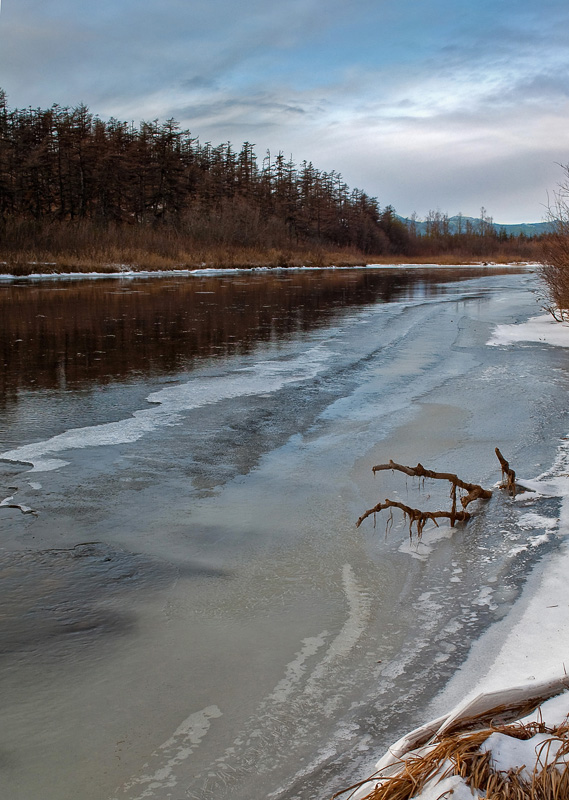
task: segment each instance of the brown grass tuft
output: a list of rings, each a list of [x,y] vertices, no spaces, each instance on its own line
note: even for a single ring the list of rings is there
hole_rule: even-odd
[[[565,762],[569,754],[569,723],[566,719],[562,725],[549,728],[543,723],[493,725],[477,731],[459,732],[442,736],[440,740],[407,755],[395,766],[396,772],[386,777],[374,776],[359,784],[336,794],[334,798],[372,782],[377,785],[365,796],[365,800],[411,800],[419,794],[430,780],[439,775],[440,780],[453,776],[461,776],[472,789],[476,789],[485,800],[567,800],[569,796],[569,764]],[[550,735],[536,749],[537,759],[535,768],[529,779],[522,774],[522,768],[505,772],[496,771],[492,762],[492,753],[479,750],[481,746],[492,733],[501,733],[519,739],[530,739],[538,733]]]

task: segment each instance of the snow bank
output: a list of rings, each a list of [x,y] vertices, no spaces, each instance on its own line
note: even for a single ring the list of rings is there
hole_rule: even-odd
[[[492,336],[487,344],[491,346],[503,346],[521,342],[534,343],[543,343],[565,347],[569,347],[569,323],[556,322],[551,315],[541,315],[530,319],[526,322],[514,325],[498,325],[495,329]]]

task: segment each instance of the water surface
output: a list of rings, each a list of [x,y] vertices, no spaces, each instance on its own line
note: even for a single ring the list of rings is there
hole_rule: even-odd
[[[36,513],[0,506],[2,613],[0,620],[0,669],[5,723],[0,734],[0,778],[12,800],[143,798],[324,798],[364,773],[382,748],[420,718],[429,701],[465,657],[474,638],[509,609],[533,563],[557,542],[523,526],[524,505],[496,495],[465,528],[425,545],[409,547],[406,527],[398,516],[387,539],[383,518],[354,528],[361,511],[388,496],[439,507],[448,503],[447,488],[417,485],[389,472],[374,480],[370,466],[386,460],[425,464],[492,487],[499,477],[495,445],[527,476],[538,474],[553,462],[557,438],[566,433],[567,356],[548,346],[492,348],[485,346],[494,324],[524,320],[539,311],[537,278],[525,269],[389,269],[41,283],[21,281],[0,285],[2,347],[0,432],[2,497]],[[554,518],[556,502],[542,499],[538,513]]]

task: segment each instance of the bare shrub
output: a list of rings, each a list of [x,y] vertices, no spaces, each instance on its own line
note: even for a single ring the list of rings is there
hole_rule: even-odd
[[[539,270],[540,274],[547,286],[549,296],[546,308],[556,319],[563,320],[569,318],[569,164],[562,166],[565,178],[560,182],[551,202],[548,207],[548,218],[553,228],[552,232],[545,237],[542,247],[542,254],[543,262]]]

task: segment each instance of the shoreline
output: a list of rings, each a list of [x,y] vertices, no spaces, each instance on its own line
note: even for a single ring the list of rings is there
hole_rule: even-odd
[[[74,280],[117,279],[190,277],[203,277],[238,274],[253,274],[341,271],[379,269],[451,269],[486,268],[490,269],[523,268],[533,268],[541,266],[539,262],[527,261],[514,261],[504,262],[488,261],[445,263],[433,261],[392,261],[353,265],[303,266],[293,266],[287,267],[277,266],[227,267],[211,267],[185,268],[166,270],[138,270],[127,268],[109,272],[88,271],[84,272],[33,272],[28,274],[0,273],[0,282],[48,280]]]
[[[513,717],[519,724],[532,725],[534,719],[550,725],[549,709],[554,707],[559,726],[569,711],[569,602],[566,598],[566,579],[569,569],[569,437],[558,445],[556,458],[550,469],[532,480],[518,479],[536,497],[545,496],[560,497],[561,505],[555,535],[561,540],[559,550],[541,559],[530,574],[520,597],[505,617],[491,626],[472,646],[467,658],[429,705],[430,720],[392,744],[376,763],[373,775],[380,773],[387,780],[407,774],[406,762],[418,764],[417,759],[424,759],[425,764],[452,721],[466,720],[465,732],[473,729],[468,720],[479,719],[478,728],[483,731],[495,725],[487,712],[502,708],[513,710],[533,697],[542,699],[528,717],[527,710]],[[498,325],[487,345],[500,346],[531,342],[546,343],[550,346],[569,347],[569,325],[554,321],[551,317],[540,315],[520,324]],[[450,773],[448,756],[444,765],[431,774],[419,793],[412,792],[413,800],[428,800],[451,793],[459,800],[483,797],[458,775]],[[494,752],[488,744],[492,764],[504,773],[521,769],[520,740],[505,736],[517,743],[506,756],[498,747]],[[352,800],[366,800],[380,783],[371,777],[344,794]],[[541,761],[537,746],[533,764],[535,776],[541,767],[549,765],[549,751]],[[567,772],[565,755],[557,762],[552,755],[552,763]],[[388,800],[391,795],[385,782],[381,796],[382,800]],[[529,780],[533,777],[528,767],[524,779]]]

